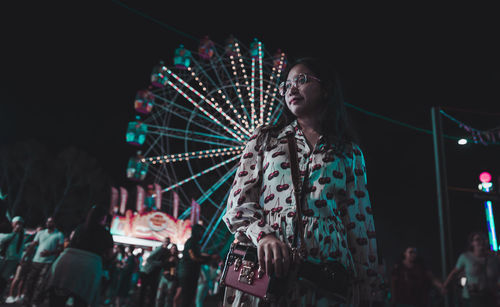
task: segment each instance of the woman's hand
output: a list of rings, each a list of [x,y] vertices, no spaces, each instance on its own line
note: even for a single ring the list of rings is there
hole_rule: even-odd
[[[264,236],[259,242],[258,247],[258,256],[259,264],[260,268],[264,269],[268,276],[271,276],[274,272],[277,277],[285,277],[288,273],[290,262],[290,257],[287,245],[281,241],[272,234]]]

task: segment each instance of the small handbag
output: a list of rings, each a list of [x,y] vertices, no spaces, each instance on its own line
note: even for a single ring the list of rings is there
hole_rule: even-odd
[[[223,287],[227,286],[266,300],[270,300],[274,297],[279,295],[286,289],[286,278],[281,278],[271,277],[267,274],[259,267],[258,262],[257,249],[253,246],[245,245],[238,243],[233,243],[226,258],[224,268],[220,280],[220,286]]]

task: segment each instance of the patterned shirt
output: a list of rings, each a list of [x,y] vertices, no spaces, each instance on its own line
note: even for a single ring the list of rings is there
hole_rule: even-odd
[[[263,131],[261,127],[257,128],[245,147],[228,199],[227,211],[224,217],[226,225],[239,241],[251,241],[256,246],[264,235],[273,234],[290,246],[294,239],[296,206],[290,166],[287,134],[295,134],[303,195],[302,215],[304,226],[304,236],[303,241],[308,251],[308,261],[318,263],[336,260],[355,272],[361,298],[370,298],[373,288],[378,287],[377,269],[378,265],[374,223],[367,187],[365,162],[359,146],[352,144],[346,144],[346,148],[341,154],[321,136],[313,149],[311,150],[297,122],[297,120],[280,130],[276,138],[267,131]]]

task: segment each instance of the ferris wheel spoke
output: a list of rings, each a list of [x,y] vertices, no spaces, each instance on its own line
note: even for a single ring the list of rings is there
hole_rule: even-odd
[[[224,213],[226,208],[226,203],[230,193],[230,189],[229,188],[226,192],[215,213],[212,217],[209,224],[208,225],[205,232],[202,237],[201,241],[203,242],[208,232],[213,225],[214,221],[218,219],[219,218],[219,214],[221,210],[221,208]]]
[[[230,109],[236,117],[239,125],[241,126],[243,124],[237,116],[238,113],[228,98],[230,96],[226,92],[220,89],[216,93],[221,97],[217,100],[226,102],[225,103]],[[193,58],[193,62],[200,68],[198,70],[202,73],[205,78],[211,82],[213,88],[217,88],[217,84],[208,74],[202,67],[200,63]],[[219,83],[222,83],[222,80],[220,78],[219,73],[215,67],[213,62],[211,60],[210,64],[212,71],[215,75]],[[195,77],[195,81],[199,82],[199,86],[203,88],[204,91],[208,94],[206,87],[200,79],[193,71],[191,76]],[[212,96],[210,100],[215,104],[215,107],[219,108],[219,105],[215,102],[215,98]]]
[[[234,126],[234,128],[249,136],[251,135],[249,131],[244,128],[236,122],[219,107],[218,104],[214,103],[207,99],[204,95],[200,93],[181,78],[167,68],[166,72],[172,76],[179,82],[200,98],[214,109]],[[170,81],[168,79],[167,84],[171,86],[187,99],[206,115],[213,120],[218,122],[213,115],[212,115],[204,109],[197,103],[193,100],[187,98],[189,97]],[[227,127],[224,129],[228,129]]]
[[[251,96],[251,94],[249,86],[248,75],[247,75],[243,59],[239,45],[241,43],[237,42],[235,45],[236,49],[237,61],[237,67],[239,67],[241,71],[241,73],[243,77],[244,85],[247,89],[248,93],[248,96]],[[250,123],[248,124],[252,125],[253,119],[252,108],[252,104],[250,107],[250,112],[249,119]],[[239,75],[236,72],[235,68],[233,65],[233,70],[235,75]],[[241,100],[241,103],[244,108],[245,104],[243,100]],[[240,93],[240,98],[241,96],[241,91],[237,91]],[[247,114],[248,116],[248,111]]]
[[[229,179],[233,176],[237,169],[237,166],[235,166],[223,176],[213,185],[201,196],[196,200],[197,203],[201,205],[205,201],[207,200],[213,204],[213,202],[210,198],[211,195],[223,184]],[[180,218],[183,218],[188,216],[191,210],[191,208],[187,208],[180,216]],[[224,206],[223,204],[214,206],[218,209],[222,206]]]
[[[216,169],[221,167],[229,163],[234,161],[240,157],[239,155],[238,155],[231,158],[206,169],[203,171],[193,175],[192,176],[181,181],[164,189],[162,192],[167,192],[175,188],[182,186],[182,185],[195,179]]]
[[[239,83],[236,85],[233,81],[233,79],[227,70],[226,65],[222,62],[223,58],[219,56],[218,52],[216,49],[215,52],[221,63],[220,65],[230,83],[235,95],[240,102],[240,107],[243,112],[243,116],[238,116],[238,118],[241,118],[241,122],[245,125],[245,128],[249,129],[249,120],[250,116],[248,112],[242,99],[241,93],[239,89]],[[233,75],[237,77],[237,73],[233,56],[231,54],[230,58],[230,62],[233,70]],[[222,81],[218,74],[217,74],[220,84]],[[213,61],[210,65],[214,66]]]
[[[282,113],[283,109],[284,108],[276,108],[274,114],[273,112],[273,116],[270,118],[274,119],[273,124],[274,125],[276,124],[279,119]]]
[[[236,146],[238,147],[224,148],[212,149],[193,152],[188,152],[175,154],[165,155],[161,155],[154,157],[146,157],[142,159],[142,162],[153,163],[151,164],[164,163],[171,163],[176,162],[187,161],[191,159],[198,159],[209,158],[220,157],[228,155],[240,154],[244,148],[244,146]]]
[[[255,58],[252,57],[251,68],[251,77],[250,94],[251,114],[251,125],[253,131],[255,128],[255,120],[256,116],[255,105]]]
[[[224,93],[222,96],[223,100],[224,98],[227,106],[228,105],[233,114],[236,118],[238,121],[240,125],[244,125],[247,130],[249,127],[247,118],[245,116],[241,116],[238,111],[233,105],[232,102],[226,97],[230,97],[228,93],[226,92],[225,91],[226,87],[222,87],[224,88],[220,88],[218,92],[224,91]],[[216,75],[216,76],[221,84],[223,82],[222,81],[217,70],[214,66],[214,63],[211,63],[212,68]],[[225,65],[221,64],[225,71]],[[246,108],[245,111],[246,113]]]
[[[147,124],[148,128],[153,128],[157,130],[151,130],[160,133],[164,132],[169,133],[167,132],[178,133],[184,135],[193,136],[191,135],[198,136],[204,138],[211,138],[221,140],[241,143],[236,139],[225,136],[215,135],[197,131],[194,131],[169,127],[156,125],[148,125]]]
[[[162,97],[159,98],[161,99],[175,107],[180,109],[191,115],[193,115],[208,122],[213,122],[212,118],[207,117],[202,114],[198,113],[194,113],[192,109],[189,109],[182,106]],[[189,118],[183,115],[176,111],[172,108],[168,108],[164,106],[160,105],[159,107],[163,109],[164,111],[169,112],[173,114],[179,118],[184,120],[189,122]],[[196,121],[191,122],[200,128],[204,129],[220,136],[225,136],[225,134],[224,134],[219,131],[214,130],[210,128],[206,125],[204,125]]]
[[[200,196],[197,201],[200,205],[201,204],[206,200],[211,198],[208,198],[223,184],[233,176],[237,169],[237,166],[232,166],[234,167],[230,170],[223,176],[208,190],[201,196]]]
[[[260,112],[259,121],[259,125],[263,125],[263,119],[265,104],[264,98],[263,83],[263,59],[262,44],[260,41],[258,44],[258,49],[259,69],[259,108]]]
[[[185,98],[197,108],[210,118],[213,121],[218,125],[223,128],[223,129],[234,137],[241,141],[242,141],[242,137],[241,136],[236,134],[237,133],[223,124],[212,115],[208,112],[196,102],[186,94],[183,91],[170,81],[167,81],[167,84],[171,86],[175,89]]]
[[[272,71],[269,77],[269,83],[266,90],[266,95],[264,104],[263,113],[266,117],[263,123],[269,124],[271,114],[272,114],[274,106],[275,99],[281,100],[281,98],[278,98],[278,86],[284,66],[284,59],[285,55],[283,52],[280,56],[278,67],[273,66]],[[267,106],[267,98],[270,97],[269,110],[267,114],[265,114]],[[269,92],[271,88],[273,88],[271,93]]]
[[[228,79],[231,80],[231,85],[233,86],[236,96],[240,102],[240,107],[241,109],[244,113],[244,123],[246,128],[249,129],[250,127],[250,115],[245,105],[240,87],[244,88],[243,87],[239,82],[238,73],[238,71],[235,65],[236,65],[235,60],[233,55],[231,55],[230,58],[232,70],[234,75],[236,79],[236,82],[232,82],[232,78]],[[240,59],[242,63],[242,59],[240,58]],[[242,65],[244,64],[239,64]]]
[[[148,156],[150,152],[154,150],[157,151],[154,148],[157,143],[160,142],[161,136],[159,136],[151,140],[151,138],[146,138],[146,142],[148,142],[148,148],[144,153],[144,155]]]
[[[228,144],[220,142],[211,141],[206,139],[200,138],[189,137],[181,135],[165,132],[153,132],[149,134],[153,135],[155,134],[161,137],[169,137],[181,140],[185,140],[200,143],[209,144],[219,146],[225,146],[230,147],[235,145],[233,144]]]
[[[220,223],[223,219],[223,215],[224,216],[226,212],[226,208],[224,208],[222,212],[218,215],[213,215],[215,216],[213,217],[218,216],[217,221],[215,225],[210,232],[204,241],[203,245],[202,246],[202,250],[204,250],[205,249],[207,244],[209,243],[212,238],[213,235],[217,229]],[[226,197],[227,199],[227,196]],[[205,237],[205,234],[204,235]]]

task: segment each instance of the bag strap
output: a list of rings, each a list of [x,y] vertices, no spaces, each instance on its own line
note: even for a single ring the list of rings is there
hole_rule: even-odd
[[[293,184],[294,188],[294,193],[296,205],[297,231],[294,237],[294,241],[293,243],[294,247],[299,247],[297,237],[300,238],[299,244],[302,245],[302,241],[304,237],[304,225],[302,219],[302,210],[301,197],[302,191],[300,183],[299,185],[300,179],[298,159],[297,148],[295,137],[293,133],[287,134],[289,152],[290,154],[290,163],[292,179]]]

